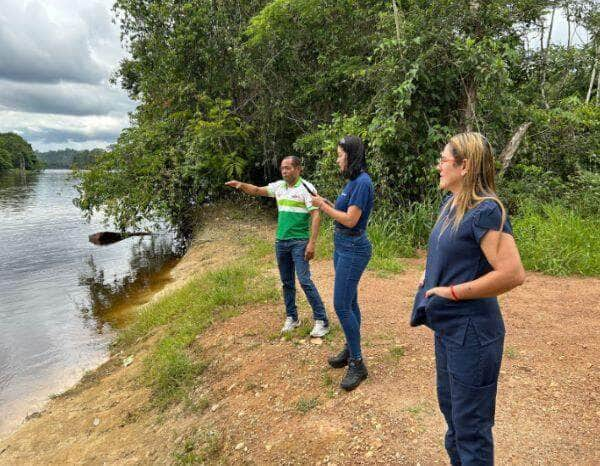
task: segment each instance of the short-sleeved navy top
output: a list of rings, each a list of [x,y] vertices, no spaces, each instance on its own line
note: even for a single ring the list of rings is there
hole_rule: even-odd
[[[503,336],[505,332],[497,297],[454,301],[433,295],[426,299],[423,294],[432,287],[456,285],[474,280],[491,271],[492,268],[480,247],[480,243],[484,235],[490,230],[501,230],[502,212],[498,203],[492,200],[486,200],[466,212],[457,230],[453,230],[452,220],[442,233],[442,228],[446,219],[454,213],[449,209],[444,209],[445,205],[453,201],[450,194],[442,205],[441,215],[430,234],[424,285],[419,290],[415,299],[415,308],[421,307],[425,309],[425,318],[423,323],[435,331],[440,337],[462,345],[468,324],[472,322],[482,344],[489,343]],[[501,231],[512,235],[511,223],[507,217]]]
[[[357,231],[365,231],[367,227],[369,217],[373,207],[374,201],[374,188],[370,176],[365,172],[363,172],[354,179],[348,182],[345,186],[335,202],[335,209],[340,211],[347,212],[350,206],[355,205],[361,209],[361,216],[355,226],[348,230]],[[347,227],[335,221],[335,228],[348,229]]]

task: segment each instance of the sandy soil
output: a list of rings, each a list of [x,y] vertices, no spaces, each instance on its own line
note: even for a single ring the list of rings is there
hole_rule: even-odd
[[[195,403],[184,403],[161,412],[149,406],[150,391],[140,381],[143,357],[153,342],[152,338],[133,348],[134,363],[125,368],[121,362],[129,354],[118,354],[70,391],[50,402],[44,411],[30,418],[14,435],[0,442],[0,464],[172,464],[197,454],[209,464],[447,464],[443,443],[444,421],[438,409],[435,392],[432,335],[427,328],[412,329],[407,324],[415,286],[423,265],[422,259],[406,260],[406,272],[384,279],[369,271],[361,282],[359,299],[363,313],[363,342],[370,378],[350,395],[337,388],[343,371],[326,368],[326,357],[339,349],[343,338],[338,328],[330,340],[313,341],[297,335],[289,341],[277,335],[283,320],[282,303],[248,307],[238,316],[218,323],[198,337],[192,351],[209,364],[191,398]],[[498,397],[495,433],[497,464],[600,464],[600,278],[557,278],[529,272],[525,285],[501,298],[507,333]],[[173,272],[175,280],[162,294],[182,284],[188,276],[218,265],[219,258],[236,256],[235,236],[223,235],[217,223],[212,230],[208,229]],[[327,304],[332,302],[333,269],[330,261],[313,262],[313,276]],[[305,300],[300,307],[304,321],[310,318]],[[233,231],[248,232],[253,227],[236,225]],[[261,236],[270,235],[267,228],[254,229]],[[276,273],[274,261],[268,273]]]

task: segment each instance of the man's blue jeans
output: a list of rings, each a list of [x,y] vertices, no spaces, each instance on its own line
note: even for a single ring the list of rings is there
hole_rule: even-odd
[[[335,271],[334,294],[334,307],[345,335],[350,354],[353,359],[362,359],[360,340],[361,315],[358,303],[358,297],[357,293],[359,280],[367,266],[372,254],[372,247],[365,233],[359,236],[346,236],[335,232],[334,237],[334,265]]]
[[[296,321],[298,318],[297,308],[295,300],[296,295],[295,280],[295,275],[297,275],[301,286],[313,311],[313,316],[314,320],[322,320],[328,325],[328,321],[324,305],[318,291],[311,278],[309,264],[305,257],[305,251],[309,240],[299,239],[293,239],[289,240],[277,240],[275,245],[277,262],[283,288],[283,294],[286,310],[286,316],[291,317]]]

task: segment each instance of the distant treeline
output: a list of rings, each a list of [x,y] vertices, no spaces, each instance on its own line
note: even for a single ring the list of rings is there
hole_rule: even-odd
[[[96,148],[91,150],[81,150],[67,149],[44,152],[36,152],[36,155],[45,168],[59,169],[57,168],[88,168],[95,162],[96,158],[107,152],[103,149]]]
[[[0,172],[12,169],[19,169],[30,170],[39,168],[39,161],[30,144],[21,137],[15,133],[0,133]]]

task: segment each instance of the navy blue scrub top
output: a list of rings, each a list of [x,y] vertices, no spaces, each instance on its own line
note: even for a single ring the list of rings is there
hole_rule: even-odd
[[[466,212],[457,230],[453,230],[452,219],[444,232],[440,234],[445,221],[452,213],[450,209],[444,210],[444,206],[452,202],[452,194],[445,199],[440,212],[443,212],[434,227],[429,238],[427,260],[424,284],[418,291],[415,300],[411,325],[425,324],[443,339],[462,345],[469,321],[473,324],[482,346],[504,336],[505,330],[497,299],[496,297],[454,301],[433,295],[426,299],[424,295],[427,290],[434,287],[456,285],[474,280],[491,271],[493,271],[480,246],[481,239],[490,230],[500,231],[502,215],[499,205],[494,200],[486,200]],[[501,231],[512,235],[512,229],[507,216]]]
[[[370,176],[365,172],[363,172],[354,179],[348,182],[345,186],[335,202],[335,209],[343,212],[347,212],[350,206],[355,205],[361,209],[361,216],[355,226],[350,229],[335,221],[335,228],[348,229],[352,231],[365,231],[367,227],[368,221],[374,202],[374,188]]]

